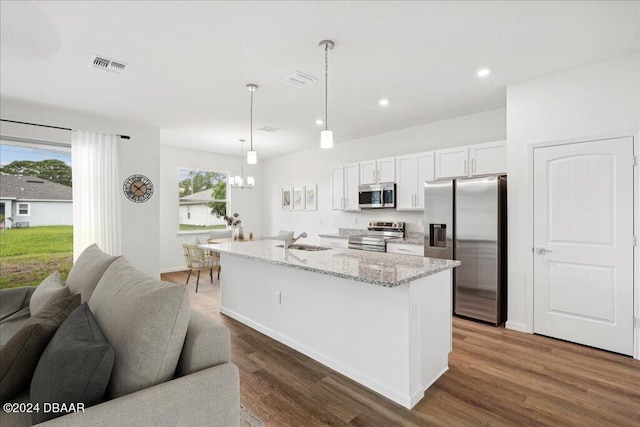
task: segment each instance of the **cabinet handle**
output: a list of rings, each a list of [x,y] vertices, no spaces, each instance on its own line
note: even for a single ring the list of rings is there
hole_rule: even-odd
[[[402,248],[396,248],[397,251],[407,252],[411,252],[411,250]]]
[[[471,171],[473,175],[475,172],[475,159],[472,158],[471,163]]]
[[[468,173],[467,166],[467,159],[464,159],[464,174],[467,174]]]
[[[376,178],[376,171],[374,170],[372,170],[372,180],[375,184]]]

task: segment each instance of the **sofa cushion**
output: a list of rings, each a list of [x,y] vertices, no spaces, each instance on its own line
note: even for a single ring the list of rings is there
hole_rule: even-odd
[[[160,281],[148,276],[131,266],[123,259],[118,259],[107,269],[89,301],[89,306],[108,341],[113,346],[115,354],[114,368],[106,394],[106,398],[116,398],[172,379],[176,368],[185,337],[189,318],[190,306],[187,288],[183,285],[176,285]]]
[[[44,309],[39,313],[24,322],[21,327],[0,351],[0,401],[6,401],[25,389],[28,388],[40,356],[58,328],[71,312],[80,305],[80,295],[73,295],[58,301]]]
[[[56,271],[43,280],[34,292],[30,299],[29,306],[31,315],[35,315],[47,306],[54,302],[70,295],[69,289],[65,287],[61,279],[59,272]]]
[[[6,318],[0,321],[0,347],[3,347],[16,333],[21,327],[23,323],[31,317],[28,305],[21,310]]]
[[[110,378],[114,362],[114,351],[105,338],[87,304],[84,303],[70,314],[54,335],[39,360],[31,382],[31,401],[43,406],[45,402],[51,402],[71,404],[83,403],[85,407],[93,406],[101,401]],[[66,414],[64,413],[46,413],[42,411],[31,413],[34,425]]]
[[[105,271],[119,257],[105,254],[95,243],[85,249],[74,263],[66,281],[66,285],[73,294],[80,294],[82,303],[87,302],[90,298],[93,292]]]
[[[21,287],[1,289],[0,292],[0,321],[16,313],[29,305],[30,298],[35,290],[37,288],[29,286],[30,287]]]

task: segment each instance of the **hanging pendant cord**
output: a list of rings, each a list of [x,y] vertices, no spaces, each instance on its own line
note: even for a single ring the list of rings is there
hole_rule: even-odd
[[[253,151],[253,129],[252,125],[253,105],[253,91],[251,91],[250,94],[251,98],[250,115],[250,139],[251,151]]]
[[[328,45],[325,45],[325,130],[328,130]]]

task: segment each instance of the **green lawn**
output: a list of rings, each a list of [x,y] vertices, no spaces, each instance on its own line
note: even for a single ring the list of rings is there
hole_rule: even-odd
[[[225,229],[227,227],[223,224],[214,225],[206,226],[193,225],[183,224],[179,224],[179,231],[183,231],[202,230]]]
[[[65,280],[72,265],[73,257],[73,226],[50,226],[46,227],[14,228],[5,230],[0,236],[0,289],[23,286],[37,286],[46,276],[59,270],[63,280]]]

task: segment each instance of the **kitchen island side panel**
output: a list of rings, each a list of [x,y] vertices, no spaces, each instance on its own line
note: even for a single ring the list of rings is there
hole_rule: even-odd
[[[447,369],[447,356],[450,349],[450,340],[437,340],[426,345],[424,340],[431,340],[433,325],[422,325],[428,318],[423,311],[432,309],[440,325],[449,325],[440,333],[450,336],[450,316],[449,305],[443,309],[428,306],[442,303],[439,294],[450,292],[450,269],[407,284],[391,288],[269,263],[221,253],[221,312],[301,352],[406,407],[411,407],[421,399],[425,389]],[[436,378],[429,377],[426,383],[424,373],[430,375],[438,371]],[[428,369],[423,368],[424,362],[433,365]],[[426,349],[431,355],[421,354]]]

